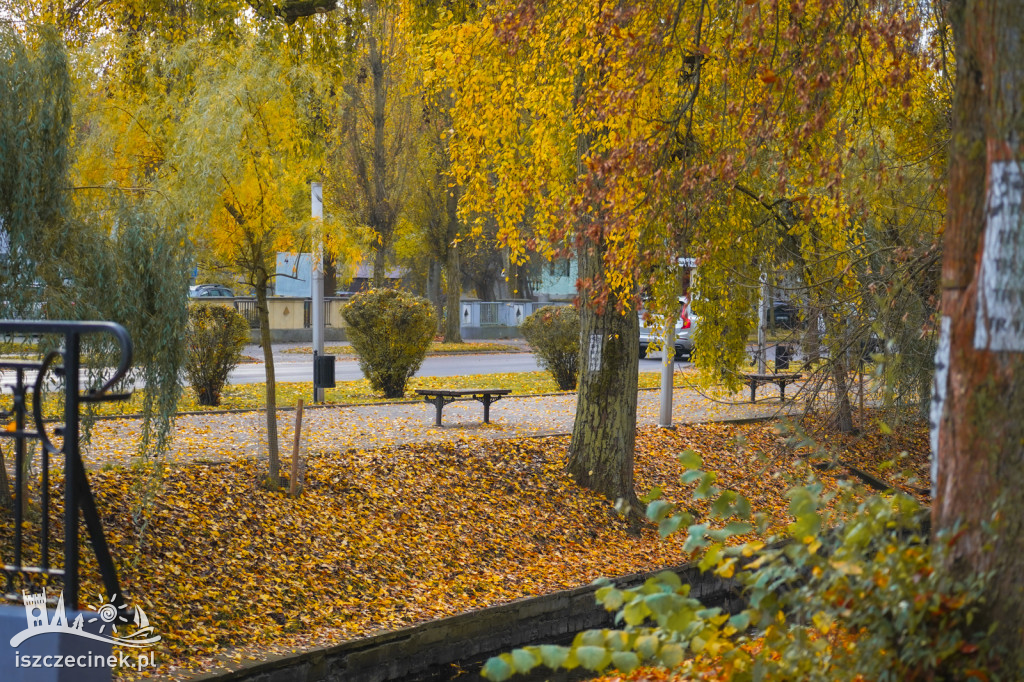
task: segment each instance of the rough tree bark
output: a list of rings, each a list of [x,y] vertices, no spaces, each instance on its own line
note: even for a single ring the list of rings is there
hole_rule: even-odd
[[[461,316],[460,305],[462,276],[461,271],[460,246],[456,241],[460,233],[458,215],[459,187],[452,187],[447,196],[446,207],[448,223],[447,235],[449,239],[445,266],[446,288],[446,297],[444,321],[444,342],[449,343],[461,343]]]
[[[431,258],[428,266],[426,288],[426,297],[433,305],[437,322],[435,329],[435,335],[443,335],[444,331],[444,311],[445,301],[442,291],[442,264],[437,258]]]
[[[279,488],[279,461],[276,404],[276,382],[270,329],[269,312],[266,292],[269,278],[264,272],[257,279],[255,292],[260,329],[261,346],[264,356],[266,381],[265,385],[267,441],[269,463],[268,478],[268,485],[273,489]]]
[[[636,313],[619,314],[611,305],[599,311],[591,302],[581,301],[580,374],[575,422],[569,450],[568,471],[579,484],[602,494],[612,500],[625,499],[636,513],[641,507],[634,490],[634,456],[636,432],[639,322]],[[603,262],[599,245],[586,245],[579,249],[579,264],[581,276],[585,280],[599,274]]]
[[[950,160],[949,206],[942,269],[942,310],[944,332],[937,357],[933,429],[938,427],[933,527],[936,532],[963,523],[947,567],[956,575],[971,576],[991,570],[994,576],[988,588],[988,621],[999,623],[992,636],[1005,647],[1008,679],[1023,679],[1024,668],[1024,546],[1024,434],[1024,283],[1024,231],[1021,226],[1022,170],[1024,125],[1024,45],[1020,41],[1024,20],[1019,3],[996,0],[954,0],[948,4],[956,41],[956,80]],[[981,528],[995,514],[998,520],[996,539]],[[948,359],[942,350],[948,340]]]

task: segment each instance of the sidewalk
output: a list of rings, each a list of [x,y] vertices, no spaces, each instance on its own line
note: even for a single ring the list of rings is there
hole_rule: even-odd
[[[412,442],[435,442],[466,437],[499,438],[542,436],[571,433],[575,414],[576,394],[546,396],[509,396],[491,406],[491,424],[482,424],[483,406],[477,401],[459,401],[444,407],[442,428],[435,425],[436,408],[425,402],[351,407],[347,406],[309,407],[303,413],[301,453],[396,446]],[[265,455],[266,416],[261,412],[185,415],[177,418],[170,462],[184,464],[220,464],[239,458]],[[673,424],[775,416],[800,408],[800,403],[779,404],[776,392],[761,388],[758,404],[743,402],[743,392],[726,398],[734,402],[715,402],[690,389],[676,388],[673,397]],[[84,456],[87,467],[97,468],[107,464],[129,464],[142,426],[138,419],[101,421],[94,427],[92,443]],[[637,426],[657,425],[660,391],[654,390],[639,391]],[[295,416],[291,410],[278,412],[278,428],[281,458],[291,457]]]

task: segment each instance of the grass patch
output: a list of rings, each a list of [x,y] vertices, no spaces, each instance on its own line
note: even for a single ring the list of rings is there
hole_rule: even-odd
[[[396,402],[400,400],[421,400],[415,393],[416,388],[449,388],[453,389],[494,387],[511,388],[514,395],[532,395],[560,392],[550,374],[544,371],[444,377],[415,377],[410,380],[404,397],[400,399],[386,400],[372,390],[367,379],[339,382],[334,389],[325,389],[325,404],[338,405]],[[220,406],[214,407],[200,405],[191,389],[186,386],[178,403],[178,412],[263,409],[265,405],[264,383],[254,384],[236,384],[225,386]],[[312,382],[277,382],[277,407],[294,407],[300,397],[308,404],[312,395]],[[104,402],[95,405],[96,414],[102,416],[135,415],[140,413],[145,393],[144,389],[135,391],[129,400],[121,402]],[[63,395],[47,394],[44,413],[54,417],[61,414]],[[660,384],[660,372],[641,372],[638,381],[638,388],[657,388]],[[676,386],[684,386],[691,380],[692,370],[677,370],[674,374]]]

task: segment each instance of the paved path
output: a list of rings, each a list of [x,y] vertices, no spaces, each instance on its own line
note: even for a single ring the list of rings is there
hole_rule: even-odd
[[[483,405],[475,401],[456,402],[444,407],[442,428],[435,426],[435,407],[426,403],[318,407],[307,409],[303,416],[302,452],[356,448],[363,449],[414,442],[433,442],[461,437],[505,438],[571,433],[575,412],[576,394],[548,396],[510,396],[491,406],[491,424],[482,424]],[[171,461],[177,463],[223,463],[239,457],[263,456],[265,452],[266,417],[262,412],[183,415],[177,419]],[[673,400],[673,421],[679,423],[777,415],[781,407],[775,393],[766,388],[760,389],[758,404],[743,403],[743,393],[724,398],[725,403],[711,400],[691,389],[676,388]],[[86,466],[99,467],[106,463],[128,463],[133,455],[140,427],[139,419],[101,421],[95,426],[92,444],[86,454]],[[659,410],[659,390],[640,390],[638,402],[638,426],[657,425]],[[279,412],[279,440],[282,454],[291,452],[295,414],[291,410]],[[795,409],[795,404],[787,402],[786,409]]]

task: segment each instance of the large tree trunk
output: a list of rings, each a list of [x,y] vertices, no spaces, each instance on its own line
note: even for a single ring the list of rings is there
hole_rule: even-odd
[[[263,351],[266,381],[265,386],[267,441],[269,464],[268,485],[275,490],[279,485],[279,461],[276,404],[276,384],[266,291],[266,279],[261,279],[260,284],[255,287],[260,328],[261,347]]]
[[[440,261],[435,258],[431,258],[428,266],[426,288],[426,298],[430,301],[434,308],[436,319],[435,335],[441,335],[444,333],[444,310],[445,302],[442,292],[442,265]]]
[[[936,532],[963,524],[947,566],[956,575],[968,577],[992,571],[987,598],[987,621],[999,623],[992,636],[1008,655],[1007,679],[1022,679],[1024,664],[1024,536],[1024,352],[1023,312],[1024,231],[1021,227],[1021,141],[1024,137],[1024,91],[1020,64],[1024,61],[1024,16],[1018,3],[992,0],[956,0],[950,3],[950,18],[955,32],[957,56],[950,171],[949,206],[942,274],[942,315],[943,333],[936,359],[936,375],[937,457],[933,527]],[[998,511],[997,537],[993,538],[981,527]]]
[[[448,224],[446,234],[449,239],[447,250],[447,257],[445,266],[446,284],[446,298],[444,332],[444,341],[448,343],[461,343],[461,313],[460,306],[462,277],[461,272],[460,245],[457,241],[460,232],[458,214],[458,205],[460,191],[458,187],[452,187],[447,196],[446,209]]]
[[[370,35],[368,41],[368,59],[371,73],[374,97],[372,118],[373,132],[372,166],[373,170],[371,204],[370,208],[371,224],[377,235],[374,258],[373,279],[375,288],[383,286],[386,278],[386,255],[393,237],[394,219],[386,185],[387,161],[387,151],[385,145],[385,127],[387,119],[387,98],[386,67],[384,61],[383,47],[375,35]]]
[[[569,450],[568,471],[579,484],[603,494],[611,500],[625,499],[635,511],[640,508],[634,489],[634,452],[636,428],[639,332],[638,318],[635,313],[619,314],[611,305],[598,312],[590,302],[581,297],[580,375],[575,422]],[[579,263],[582,278],[591,278],[601,270],[602,259],[596,245],[580,248]]]
[[[444,321],[444,342],[449,343],[462,343],[461,330],[461,312],[460,308],[461,292],[461,277],[460,250],[458,245],[449,245],[445,270],[446,280],[446,297]]]

